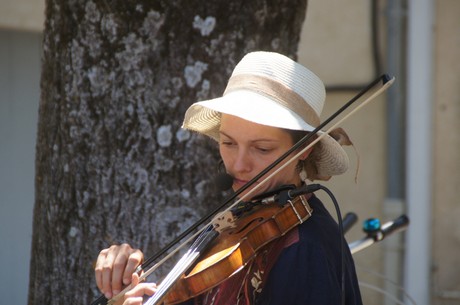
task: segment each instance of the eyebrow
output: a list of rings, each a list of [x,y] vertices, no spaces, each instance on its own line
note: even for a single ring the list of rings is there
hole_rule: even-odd
[[[278,139],[262,138],[258,139],[249,141],[252,143],[263,142],[271,142],[275,143],[280,142]],[[223,131],[219,130],[219,132],[220,134],[225,136],[233,140],[233,137],[229,135]]]

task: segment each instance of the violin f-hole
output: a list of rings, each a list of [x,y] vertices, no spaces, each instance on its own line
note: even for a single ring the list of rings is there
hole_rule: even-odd
[[[262,217],[258,217],[256,218],[255,218],[250,221],[238,230],[233,230],[229,232],[229,235],[235,234],[239,234],[244,231],[248,228],[252,226],[253,225],[257,225],[265,220],[266,219]]]

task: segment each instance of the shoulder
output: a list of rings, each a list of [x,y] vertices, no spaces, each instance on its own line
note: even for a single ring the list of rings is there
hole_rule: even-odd
[[[299,242],[307,244],[311,243],[315,243],[316,245],[320,245],[324,244],[328,248],[336,248],[340,239],[338,226],[335,220],[330,214],[323,204],[316,196],[312,196],[308,201],[313,210],[312,216],[303,223],[298,226]]]

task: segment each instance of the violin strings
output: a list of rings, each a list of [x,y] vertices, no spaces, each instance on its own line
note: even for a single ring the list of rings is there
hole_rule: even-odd
[[[154,295],[148,299],[144,305],[152,305],[156,304],[161,301],[166,294],[172,287],[179,277],[180,277],[184,274],[185,270],[189,268],[196,260],[200,255],[200,254],[210,243],[213,239],[219,235],[215,230],[210,230],[205,232],[194,243],[187,252],[176,264],[171,271],[161,283],[158,287],[158,289]]]

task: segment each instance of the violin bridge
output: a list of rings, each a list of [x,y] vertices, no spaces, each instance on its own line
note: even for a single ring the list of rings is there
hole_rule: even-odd
[[[234,228],[235,226],[235,220],[236,220],[232,212],[230,211],[226,211],[219,214],[213,219],[212,223],[213,227],[216,231],[220,233],[225,230],[229,228]]]

